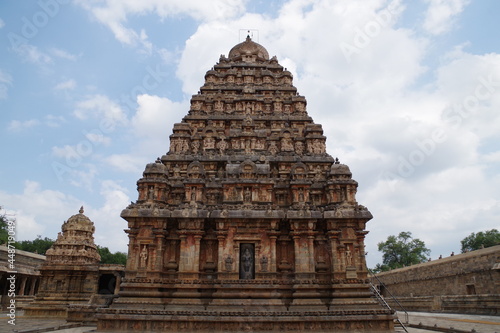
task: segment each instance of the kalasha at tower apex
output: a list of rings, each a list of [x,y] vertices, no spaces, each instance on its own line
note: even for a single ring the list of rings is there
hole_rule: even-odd
[[[174,125],[168,153],[146,167],[142,177],[138,182],[138,200],[124,209],[121,215],[128,223],[129,248],[127,265],[119,296],[108,309],[99,309],[98,330],[185,331],[346,331],[387,332],[393,329],[393,312],[383,307],[373,298],[369,288],[364,249],[365,223],[373,217],[368,210],[356,202],[357,182],[352,179],[350,169],[326,153],[322,127],[307,114],[305,97],[298,94],[292,83],[292,74],[281,66],[275,57],[270,58],[266,48],[248,38],[235,46],[205,76],[205,83],[198,94],[192,97],[190,110],[180,123]]]

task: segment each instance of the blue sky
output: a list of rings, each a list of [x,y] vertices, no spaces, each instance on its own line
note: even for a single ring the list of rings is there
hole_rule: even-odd
[[[205,73],[244,36],[245,29],[255,29],[254,38],[294,74],[294,84],[307,99],[309,115],[326,130],[328,152],[349,166],[359,184],[357,199],[375,215],[367,227],[368,264],[372,267],[382,259],[375,244],[404,230],[425,241],[434,258],[460,252],[460,240],[473,232],[500,227],[500,112],[500,24],[495,16],[500,10],[498,0],[426,0],[416,1],[306,0],[272,1],[215,0],[73,1],[65,0],[1,1],[0,5],[0,146],[3,156],[0,171],[0,206],[17,219],[18,239],[33,239],[38,235],[55,238],[63,221],[84,205],[86,214],[96,223],[96,242],[115,251],[126,251],[125,221],[119,217],[120,211],[136,197],[136,184],[146,164],[167,152],[173,123],[179,122],[188,110],[189,98],[199,90]]]

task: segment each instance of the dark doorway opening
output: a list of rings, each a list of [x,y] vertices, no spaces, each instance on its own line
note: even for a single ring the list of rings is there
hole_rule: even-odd
[[[104,274],[100,276],[99,281],[99,294],[114,294],[115,289],[116,285],[116,277],[112,274]]]
[[[467,295],[475,295],[476,293],[475,289],[475,285],[473,284],[468,284],[466,285],[467,291]]]

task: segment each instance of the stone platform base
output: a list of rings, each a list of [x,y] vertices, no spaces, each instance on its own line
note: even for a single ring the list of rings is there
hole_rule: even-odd
[[[292,331],[301,332],[325,332],[329,331],[342,332],[389,332],[394,331],[394,314],[389,310],[330,311],[298,312],[289,311],[283,312],[256,312],[180,311],[109,309],[100,309],[97,315],[97,330],[101,332],[111,331],[130,332],[259,332],[269,331],[280,332]]]
[[[52,318],[58,318],[65,319],[67,315],[67,305],[53,306],[40,306],[32,305],[25,308],[24,311],[24,315],[28,317],[32,317],[45,318],[47,317]]]

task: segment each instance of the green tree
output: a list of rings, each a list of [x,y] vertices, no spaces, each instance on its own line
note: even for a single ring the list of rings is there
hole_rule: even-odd
[[[374,270],[375,272],[386,271],[386,270],[399,268],[416,264],[426,261],[430,253],[430,251],[421,240],[412,238],[411,232],[400,232],[397,237],[392,235],[388,237],[386,241],[378,243],[378,250],[383,253],[383,263],[376,266]]]
[[[31,241],[27,240],[22,241],[18,241],[15,245],[16,249],[26,251],[43,255],[45,255],[46,251],[51,247],[54,242],[55,241],[47,237],[43,238],[39,235],[38,235],[36,239]]]
[[[1,212],[0,214],[0,244],[6,244],[8,239],[8,217],[4,214],[6,213]],[[0,205],[0,212],[2,209],[2,207]]]
[[[485,231],[481,231],[477,233],[472,233],[461,241],[461,250],[463,254],[468,251],[472,251],[477,250],[484,247],[484,248],[493,246],[500,245],[500,232],[496,229],[493,229]]]
[[[111,253],[109,249],[106,247],[97,246],[98,251],[101,257],[101,259],[100,263],[105,264],[118,264],[125,265],[127,260],[127,256],[124,252],[119,252]]]

